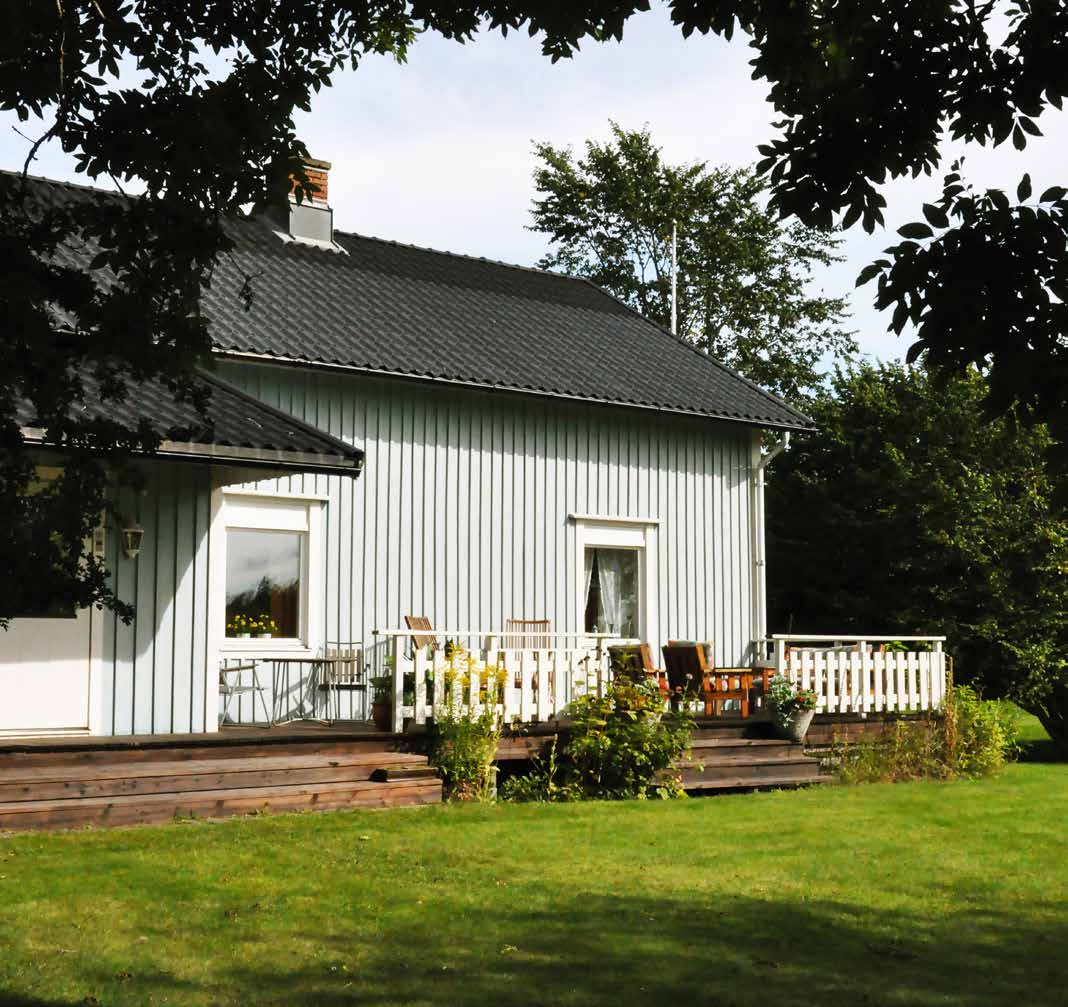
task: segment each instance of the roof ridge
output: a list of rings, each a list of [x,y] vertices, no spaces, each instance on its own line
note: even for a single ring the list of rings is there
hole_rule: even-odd
[[[118,189],[110,190],[97,185],[52,178],[27,172],[24,177],[22,171],[4,168],[0,168],[0,175],[5,175],[14,178],[29,180],[46,183],[53,186],[58,186],[110,196],[129,199],[134,197]]]
[[[586,279],[568,273],[531,266],[488,257],[459,252],[406,242],[335,228],[333,233],[366,241],[371,241],[399,248],[430,253],[468,261],[481,262],[486,264],[554,278],[567,281],[580,281]]]

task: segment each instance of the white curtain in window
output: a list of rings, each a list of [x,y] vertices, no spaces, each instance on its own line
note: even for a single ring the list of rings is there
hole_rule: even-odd
[[[623,568],[625,555],[618,550],[597,550],[597,562],[601,607],[608,632],[618,633],[622,628],[624,614],[622,610]]]

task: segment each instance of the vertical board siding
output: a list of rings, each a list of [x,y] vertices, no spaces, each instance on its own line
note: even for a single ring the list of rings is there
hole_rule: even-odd
[[[211,483],[209,470],[188,464],[148,465],[141,491],[123,490],[115,500],[115,510],[125,520],[137,520],[145,529],[141,553],[136,560],[127,559],[121,548],[121,524],[109,522],[107,559],[117,597],[136,605],[135,619],[128,625],[111,612],[104,616],[103,658],[97,672],[100,685],[98,696],[102,732],[113,735],[200,732],[213,728],[217,713],[205,707],[206,677],[214,662],[208,652],[208,568]]]
[[[366,450],[365,469],[359,479],[315,476],[318,491],[330,495],[330,583],[323,586],[329,618],[327,638],[373,646],[372,629],[399,626],[406,614],[426,615],[437,625],[498,629],[508,617],[549,618],[555,628],[577,630],[579,581],[572,514],[658,518],[658,606],[661,638],[712,638],[720,665],[737,665],[751,659],[751,431],[745,427],[653,413],[502,395],[352,375],[226,362],[220,366],[225,377],[253,394]],[[294,477],[284,491],[301,492],[300,477]],[[250,485],[270,490],[274,480]]]
[[[645,412],[433,386],[353,375],[223,362],[222,376],[266,402],[364,449],[365,469],[358,479],[300,473],[246,484],[268,492],[326,494],[323,627],[326,641],[363,645],[368,662],[381,662],[372,630],[401,625],[405,614],[427,615],[438,626],[500,628],[508,617],[549,618],[556,629],[577,631],[582,577],[571,514],[657,518],[657,604],[660,638],[714,639],[717,664],[738,666],[751,658],[751,431],[748,427]],[[217,673],[217,655],[209,652],[208,611],[223,600],[210,595],[211,516],[211,471],[190,464],[152,466],[144,490],[122,494],[116,510],[145,526],[144,549],[136,562],[122,556],[116,528],[109,538],[109,564],[118,596],[137,603],[137,617],[131,625],[106,615],[100,720],[107,734],[213,731],[218,716],[209,682]],[[341,716],[366,716],[364,693],[342,695]],[[250,705],[241,703],[241,717],[251,717]]]

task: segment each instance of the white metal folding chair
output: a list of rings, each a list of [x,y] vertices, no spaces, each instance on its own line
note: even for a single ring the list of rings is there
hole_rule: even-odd
[[[255,698],[258,697],[265,717],[264,727],[272,727],[273,718],[264,694],[268,689],[260,681],[257,664],[255,661],[228,666],[224,663],[219,666],[219,694],[225,697],[224,706],[220,716],[220,727],[228,720],[230,707],[235,697],[253,694],[253,714],[255,710]],[[243,675],[250,671],[252,680],[251,684],[246,684]]]

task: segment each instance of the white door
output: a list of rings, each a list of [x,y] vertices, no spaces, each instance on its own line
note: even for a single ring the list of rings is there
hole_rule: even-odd
[[[0,736],[21,736],[88,733],[90,725],[91,630],[92,609],[82,609],[73,618],[25,618],[12,620],[7,632],[0,630]]]

